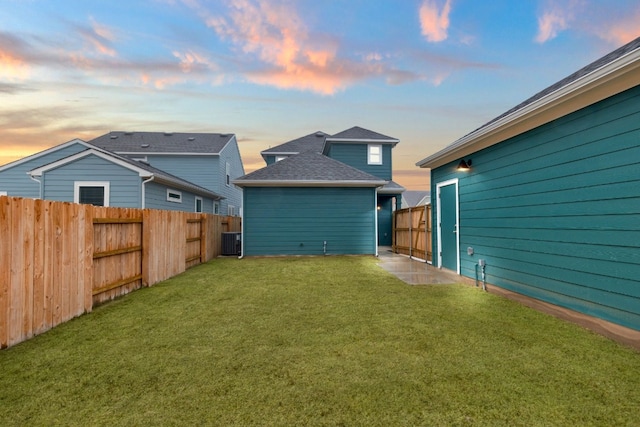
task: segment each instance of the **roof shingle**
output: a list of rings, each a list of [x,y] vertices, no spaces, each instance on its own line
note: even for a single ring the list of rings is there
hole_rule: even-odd
[[[234,136],[233,134],[207,133],[136,132],[113,131],[88,142],[104,149],[120,153],[187,153],[210,154],[218,154]]]

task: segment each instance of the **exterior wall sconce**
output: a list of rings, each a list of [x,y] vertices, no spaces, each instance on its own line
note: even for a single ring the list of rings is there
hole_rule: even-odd
[[[457,171],[467,171],[471,169],[472,161],[471,159],[470,159],[466,161],[463,158],[458,165],[457,167]]]

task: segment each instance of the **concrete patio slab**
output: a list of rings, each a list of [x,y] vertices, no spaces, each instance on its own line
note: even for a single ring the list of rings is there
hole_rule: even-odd
[[[379,247],[379,265],[406,283],[413,285],[428,284],[446,284],[459,283],[463,282],[462,278],[454,272],[437,268],[423,261],[410,258],[404,255],[396,254],[388,247]]]

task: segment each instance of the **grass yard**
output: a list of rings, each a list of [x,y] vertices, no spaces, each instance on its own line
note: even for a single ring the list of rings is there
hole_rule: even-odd
[[[3,426],[48,425],[231,425],[246,426],[325,425],[329,426],[536,425],[640,425],[640,354],[590,332],[464,284],[410,287],[378,267],[373,257],[322,257],[310,258],[219,259],[192,269],[170,280],[119,299],[29,341],[0,352],[0,421]]]

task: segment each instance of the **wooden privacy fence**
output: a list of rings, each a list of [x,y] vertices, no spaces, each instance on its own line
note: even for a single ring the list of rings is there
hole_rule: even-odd
[[[92,310],[93,306],[144,286],[149,286],[176,275],[191,267],[220,255],[222,232],[241,230],[240,218],[194,213],[123,208],[108,208],[43,200],[25,199],[2,196],[0,200],[0,348],[5,348],[30,338],[72,318]]]
[[[393,221],[393,241],[392,248],[394,252],[407,255],[431,262],[432,260],[432,232],[431,205],[429,205],[398,210],[394,212]]]

